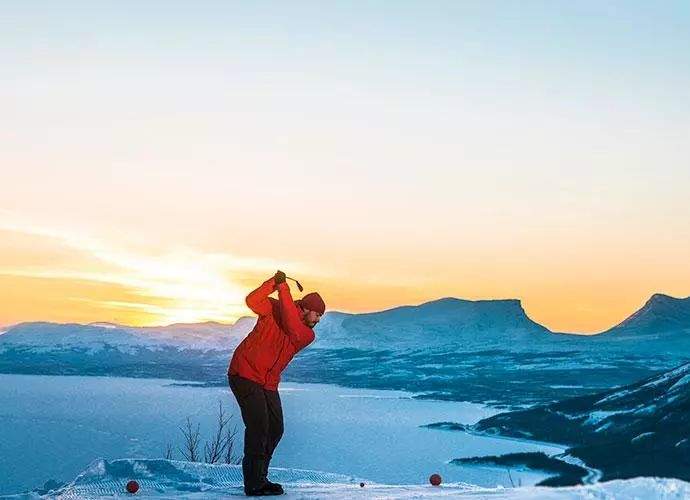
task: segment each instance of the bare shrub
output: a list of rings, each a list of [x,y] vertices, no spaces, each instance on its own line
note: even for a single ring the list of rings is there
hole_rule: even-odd
[[[185,460],[192,462],[218,463],[237,464],[241,463],[243,457],[235,455],[235,442],[237,435],[237,425],[230,429],[230,424],[233,414],[228,415],[223,407],[222,402],[219,401],[218,415],[214,432],[203,444],[203,457],[199,451],[201,443],[200,423],[193,427],[191,418],[187,417],[185,425],[179,428],[183,435],[184,442],[182,447],[177,447]],[[166,451],[165,459],[172,459],[172,445],[168,444]]]

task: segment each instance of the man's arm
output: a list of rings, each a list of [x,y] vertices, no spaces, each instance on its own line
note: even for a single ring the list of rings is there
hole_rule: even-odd
[[[271,277],[260,286],[248,294],[245,301],[248,307],[255,313],[260,316],[266,316],[272,314],[272,307],[268,296],[275,290],[275,284],[274,277]]]
[[[301,321],[298,309],[292,298],[288,284],[284,282],[277,285],[282,322],[284,328],[291,342],[295,347],[297,351],[301,350],[313,341],[315,337],[313,331]]]

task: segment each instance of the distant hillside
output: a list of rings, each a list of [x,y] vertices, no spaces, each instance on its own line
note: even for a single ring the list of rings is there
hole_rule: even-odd
[[[686,480],[690,479],[690,362],[657,376],[623,387],[587,396],[569,399],[524,410],[500,414],[480,421],[469,429],[478,432],[568,444],[572,446],[569,453],[603,472],[603,480],[643,476],[674,477]]]
[[[667,336],[671,334],[690,336],[690,297],[684,298],[676,298],[658,293],[653,295],[641,308],[619,324],[601,334],[602,335],[614,335],[619,337],[628,336]]]
[[[403,306],[379,312],[361,314],[327,313],[321,323],[316,327],[317,339],[316,347],[348,346],[362,348],[402,347],[456,344],[473,345],[499,344],[508,341],[530,342],[546,340],[551,333],[548,329],[530,319],[517,299],[498,300],[465,300],[454,298],[444,298],[415,306]]]
[[[251,329],[256,322],[256,318],[242,318],[233,325],[225,325],[216,323],[178,324],[161,327],[140,328],[104,323],[86,324],[25,323],[13,326],[0,336],[0,373],[50,374],[55,375],[108,375],[222,382],[232,351]]]
[[[107,323],[94,323],[86,325],[76,324],[61,324],[41,322],[22,323],[9,328],[0,338],[0,351],[11,346],[31,348],[38,352],[56,351],[74,349],[97,352],[107,348],[112,348],[125,352],[130,352],[134,349],[144,348],[154,350],[168,347],[178,349],[229,351],[250,332],[256,322],[256,318],[242,317],[233,325],[212,322],[193,324],[174,324],[166,326],[146,327],[133,327]]]
[[[627,384],[676,365],[690,355],[690,335],[675,333],[682,317],[677,308],[666,305],[680,299],[660,300],[666,306],[653,306],[655,322],[647,323],[647,331],[662,325],[672,325],[668,331],[635,335],[610,332],[594,336],[554,334],[528,317],[519,300],[468,300],[445,298],[413,306],[404,306],[374,313],[358,314],[328,311],[315,329],[316,341],[298,355],[283,374],[283,381],[331,383],[354,387],[409,390],[427,398],[515,405],[541,403],[589,393],[613,386]],[[0,337],[0,373],[107,375],[180,379],[224,384],[227,365],[233,350],[255,325],[257,317],[243,317],[231,326],[217,323],[179,324],[157,327],[138,328],[106,323],[86,325],[43,323],[25,323],[8,328]]]

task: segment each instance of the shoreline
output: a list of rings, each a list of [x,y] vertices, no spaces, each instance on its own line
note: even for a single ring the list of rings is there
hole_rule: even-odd
[[[603,471],[589,466],[582,460],[568,453],[572,447],[561,443],[556,443],[496,434],[487,433],[470,429],[459,430],[438,428],[437,430],[444,430],[456,432],[463,432],[469,435],[481,437],[486,437],[545,446],[562,449],[562,453],[549,455],[549,457],[567,464],[577,466],[589,472],[582,480],[582,484],[594,484],[600,481],[603,475]],[[526,467],[531,470],[538,470],[527,466]],[[499,456],[511,455],[509,454],[504,454]],[[496,467],[501,467],[497,464]]]

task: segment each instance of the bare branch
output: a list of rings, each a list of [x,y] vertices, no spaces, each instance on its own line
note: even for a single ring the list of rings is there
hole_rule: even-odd
[[[204,447],[204,458],[206,463],[216,463],[222,458],[228,445],[226,432],[226,428],[231,418],[226,416],[221,400],[219,403],[219,407],[217,424],[215,433],[212,437],[210,441],[207,441]]]
[[[241,456],[238,457],[234,455],[234,448],[235,438],[237,434],[237,425],[231,430],[227,428],[226,440],[227,444],[225,456],[225,463],[230,464],[234,464],[236,465],[241,464],[242,460]]]
[[[196,429],[193,429],[191,421],[189,417],[186,418],[186,427],[180,427],[180,429],[183,434],[185,441],[184,448],[178,448],[183,457],[188,461],[193,462],[199,462],[199,457],[198,450],[200,439],[200,424],[197,424]]]

